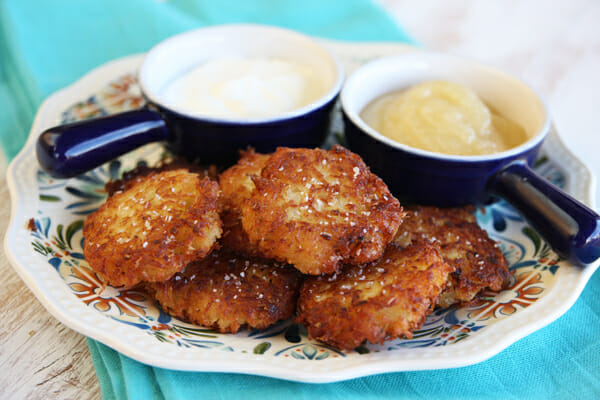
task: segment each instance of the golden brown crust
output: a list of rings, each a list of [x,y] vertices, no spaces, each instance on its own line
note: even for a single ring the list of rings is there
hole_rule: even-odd
[[[213,328],[221,332],[235,333],[242,327],[264,329],[280,320],[291,318],[294,311],[302,276],[293,267],[259,259],[242,257],[222,249],[215,251],[202,260],[188,265],[183,272],[175,274],[169,281],[147,284],[146,286],[167,313],[183,320],[200,325]]]
[[[454,269],[442,259],[436,246],[423,242],[404,248],[391,243],[380,260],[363,266],[346,266],[337,274],[329,276],[308,277],[302,287],[297,308],[298,322],[306,325],[309,336],[341,349],[350,350],[367,341],[374,343],[382,343],[387,340],[404,336],[411,338],[413,331],[421,326],[436,303],[438,296],[444,287],[449,273]]]
[[[251,242],[257,245],[261,253],[268,257],[292,264],[303,273],[314,275],[335,272],[344,263],[358,264],[375,260],[381,256],[385,247],[393,237],[403,217],[403,209],[380,178],[371,173],[360,157],[340,146],[334,146],[331,150],[279,148],[266,162],[259,176],[252,176],[256,189],[242,207],[242,224]]]
[[[444,209],[433,207],[417,206],[407,208],[407,214],[399,229],[394,241],[403,246],[407,246],[415,240],[426,240],[438,245],[445,260],[455,268],[455,272],[451,274],[447,288],[440,297],[439,307],[447,307],[456,303],[470,302],[482,289],[489,288],[495,291],[499,291],[508,283],[509,275],[508,265],[499,247],[477,223],[471,208],[454,208]]]
[[[206,256],[213,248],[222,231],[219,215],[219,188],[217,183],[207,178],[199,179],[198,175],[185,170],[174,170],[157,173],[153,172],[135,181],[127,190],[114,193],[99,209],[87,217],[83,230],[85,239],[84,254],[90,266],[108,285],[129,287],[144,281],[159,281],[167,279],[185,267],[190,261]]]
[[[223,221],[223,228],[224,232],[221,241],[223,246],[245,255],[254,256],[259,256],[260,253],[256,245],[250,243],[248,237],[241,224],[242,206],[250,197],[255,188],[251,176],[260,175],[261,171],[270,155],[256,153],[253,149],[241,152],[241,157],[237,164],[224,171],[219,177],[219,181],[223,195],[223,211],[221,217]]]

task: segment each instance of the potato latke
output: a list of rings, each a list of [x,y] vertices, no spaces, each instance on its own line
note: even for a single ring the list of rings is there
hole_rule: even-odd
[[[234,250],[242,254],[253,256],[258,256],[260,253],[256,245],[250,243],[248,237],[241,224],[242,205],[249,200],[255,188],[251,176],[260,174],[270,155],[260,154],[251,149],[248,150],[241,152],[241,157],[237,164],[222,172],[219,177],[219,181],[223,196],[223,211],[221,215],[224,233],[221,242],[223,246]]]
[[[415,240],[426,240],[439,246],[444,259],[455,268],[455,272],[451,274],[447,288],[440,297],[439,307],[447,307],[456,303],[470,302],[482,289],[489,288],[495,291],[499,291],[508,283],[509,275],[508,264],[497,243],[488,237],[488,233],[479,226],[473,213],[467,208],[452,208],[446,209],[422,206],[415,206],[407,208],[407,214],[399,229],[394,241],[403,246],[407,246]]]
[[[255,329],[264,329],[281,320],[290,318],[294,311],[302,276],[293,267],[259,259],[243,257],[222,249],[215,251],[202,260],[188,265],[183,272],[177,273],[169,281],[147,284],[146,286],[167,313],[183,320],[223,332],[235,333],[243,326]]]
[[[165,280],[184,268],[189,262],[205,256],[212,250],[222,232],[219,210],[219,188],[217,183],[207,178],[199,179],[198,175],[185,170],[174,170],[157,173],[151,173],[135,181],[127,190],[114,193],[99,209],[87,217],[84,224],[84,255],[90,266],[106,284],[129,287],[139,283]]]
[[[251,176],[256,188],[248,201],[242,205],[242,224],[251,242],[257,245],[261,253],[267,257],[292,264],[303,273],[314,275],[335,272],[344,263],[358,264],[375,260],[380,257],[388,243],[393,237],[403,217],[403,212],[399,202],[391,194],[381,179],[372,174],[359,156],[339,146],[334,146],[331,150],[278,148],[266,162],[259,176]]]
[[[378,261],[361,266],[346,266],[338,273],[331,276],[308,277],[302,287],[297,307],[298,321],[306,326],[309,336],[336,347],[347,350],[353,349],[366,341],[373,343],[382,343],[387,340],[404,336],[410,338],[413,331],[421,326],[436,303],[438,296],[446,284],[448,275],[453,269],[442,258],[437,247],[422,241],[404,249],[392,243],[387,248],[382,258]]]

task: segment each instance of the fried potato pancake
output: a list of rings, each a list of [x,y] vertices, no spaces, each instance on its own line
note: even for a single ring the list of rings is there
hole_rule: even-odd
[[[372,343],[382,343],[387,340],[402,337],[411,338],[413,331],[421,326],[435,305],[439,294],[445,286],[449,273],[454,269],[443,260],[437,247],[425,242],[420,242],[403,249],[399,245],[389,244],[381,260],[361,266],[345,266],[339,273],[329,276],[308,277],[301,288],[297,309],[297,321],[305,325],[310,337],[344,350],[352,350],[367,340]]]
[[[259,176],[251,176],[256,188],[248,201],[242,204],[242,225],[249,238],[266,257],[289,263],[305,274],[317,275],[336,272],[343,263],[358,264],[378,259],[395,234],[404,214],[399,202],[392,195],[383,181],[371,173],[360,157],[340,146],[334,146],[331,150],[278,148],[266,162]]]
[[[223,246],[243,254],[251,256],[259,256],[260,253],[256,245],[250,242],[247,235],[242,226],[241,220],[242,212],[242,205],[249,200],[255,188],[254,182],[252,181],[251,176],[260,174],[270,155],[260,154],[251,149],[241,152],[241,157],[237,164],[222,172],[219,177],[219,181],[223,196],[223,211],[221,215],[224,233],[221,242]]]
[[[438,245],[445,260],[456,269],[451,275],[447,287],[440,297],[439,306],[444,308],[456,303],[463,303],[471,301],[481,290],[488,288],[494,291],[499,291],[508,283],[509,275],[508,264],[497,243],[488,236],[487,232],[478,225],[471,208],[452,208],[444,209],[426,206],[407,207],[407,214],[399,229],[394,241],[402,246],[407,246],[415,240],[425,240]]]
[[[172,170],[158,173],[153,172],[138,180],[126,190],[116,192],[96,211],[87,217],[83,229],[85,239],[84,255],[90,266],[106,284],[129,287],[144,281],[160,281],[168,279],[175,273],[182,270],[189,262],[204,257],[212,250],[222,233],[222,226],[219,215],[220,207],[218,184],[208,178],[200,179],[198,175],[185,170]]]
[[[203,326],[213,328],[223,333],[234,333],[243,327],[261,330],[281,320],[290,318],[294,311],[302,276],[291,266],[255,258],[242,257],[224,249],[214,251],[204,259],[188,265],[183,272],[177,273],[169,281],[146,284],[148,290],[160,304],[165,312],[183,320]]]

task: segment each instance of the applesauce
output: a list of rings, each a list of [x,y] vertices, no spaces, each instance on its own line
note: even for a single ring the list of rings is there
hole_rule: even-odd
[[[360,113],[361,118],[372,128],[381,134],[395,141],[416,148],[432,152],[455,155],[483,155],[501,152],[520,145],[527,140],[525,130],[520,126],[498,114],[481,100],[474,91],[456,83],[445,81],[429,81],[414,86],[407,89],[391,92],[380,97],[369,103]]]

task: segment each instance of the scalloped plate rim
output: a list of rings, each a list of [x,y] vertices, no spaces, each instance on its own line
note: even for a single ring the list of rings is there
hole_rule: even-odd
[[[7,181],[12,205],[10,219],[4,242],[5,253],[14,269],[36,297],[52,315],[67,326],[140,362],[158,367],[189,371],[222,372],[250,374],[303,382],[322,383],[333,382],[382,373],[450,368],[472,365],[483,361],[497,354],[518,340],[547,325],[561,316],[574,304],[593,273],[600,265],[600,260],[577,273],[577,267],[560,269],[558,280],[576,275],[577,280],[566,300],[533,322],[524,323],[515,330],[508,332],[490,345],[480,346],[482,350],[476,353],[468,350],[481,342],[486,345],[486,337],[499,335],[506,324],[502,321],[487,327],[485,331],[473,337],[468,341],[452,344],[449,352],[448,347],[412,349],[403,350],[402,357],[396,357],[400,352],[373,353],[356,356],[361,360],[348,363],[349,359],[328,359],[315,362],[278,358],[261,355],[206,351],[202,357],[189,359],[175,359],[166,355],[148,353],[111,335],[109,330],[102,329],[73,317],[61,306],[57,297],[61,294],[71,294],[58,274],[50,278],[58,284],[58,289],[47,288],[34,274],[34,270],[25,266],[28,256],[17,254],[14,250],[17,238],[26,231],[25,226],[19,226],[35,215],[25,215],[29,211],[19,197],[21,188],[15,171],[25,163],[35,161],[35,141],[39,132],[57,121],[51,121],[49,117],[59,109],[63,110],[69,99],[79,99],[87,93],[92,93],[108,82],[103,77],[114,77],[116,73],[133,72],[143,59],[143,53],[120,58],[97,67],[69,86],[49,96],[38,109],[27,143],[7,168]],[[587,167],[567,149],[553,129],[543,146],[552,146],[560,150],[564,156],[586,172],[576,178],[587,183],[587,190],[580,199],[589,205],[594,203],[594,177]],[[418,50],[403,44],[364,42],[357,43],[323,40],[335,52],[368,50],[382,53]],[[554,287],[544,298],[513,316],[509,317],[511,322],[527,320],[547,303],[553,300]],[[103,325],[123,325],[115,321],[108,320]],[[32,265],[43,264],[41,260],[34,259]],[[32,214],[38,213],[37,201]],[[70,98],[71,93],[77,93],[76,97]],[[153,347],[165,344],[152,343]],[[31,173],[36,174],[32,165]]]

